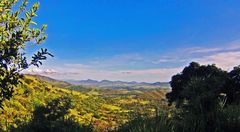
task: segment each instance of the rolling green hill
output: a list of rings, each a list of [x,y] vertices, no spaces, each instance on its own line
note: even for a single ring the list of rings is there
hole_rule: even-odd
[[[14,97],[10,100],[5,100],[3,110],[1,110],[0,127],[2,131],[13,130],[19,131],[23,126],[27,126],[41,115],[52,122],[62,120],[71,120],[72,122],[81,126],[89,126],[93,127],[94,131],[100,131],[102,132],[112,130],[129,121],[130,115],[133,113],[140,113],[153,114],[156,107],[164,107],[166,104],[164,98],[166,91],[162,90],[134,90],[130,91],[125,89],[120,89],[116,90],[112,89],[98,89],[73,86],[68,83],[41,76],[35,76],[25,75],[21,83],[16,89]],[[60,118],[48,118],[50,115],[59,114],[59,109],[65,108],[65,105],[70,107],[66,107],[66,111]],[[78,87],[76,92],[73,87]],[[65,98],[68,98],[67,103]],[[60,101],[59,103],[55,101]],[[49,105],[55,103],[54,105]],[[56,111],[51,111],[56,109]]]

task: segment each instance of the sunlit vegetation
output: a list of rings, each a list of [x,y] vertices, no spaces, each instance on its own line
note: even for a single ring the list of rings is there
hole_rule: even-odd
[[[42,65],[42,61],[47,59],[49,56],[53,57],[53,55],[49,53],[47,49],[42,49],[40,50],[30,58],[27,58],[30,56],[26,56],[26,48],[31,47],[35,45],[41,44],[48,36],[44,33],[47,27],[46,23],[39,28],[36,22],[32,20],[38,17],[36,13],[39,8],[40,3],[35,3],[30,6],[28,0],[0,0],[0,33],[1,31],[0,40],[0,97],[0,107],[2,108],[3,101],[8,100],[12,97],[15,90],[14,89],[19,83],[19,79],[22,77],[20,72],[27,69],[31,66],[37,66]]]
[[[103,132],[107,131],[128,132],[180,132],[211,132],[240,131],[239,84],[239,67],[236,67],[229,73],[220,69],[213,65],[206,66],[202,66],[196,63],[192,63],[181,72],[173,77],[171,82],[172,90],[166,89],[157,89],[151,90],[147,89],[135,89],[131,90],[123,89],[106,89],[92,88],[81,86],[76,86],[62,81],[58,81],[46,77],[25,75],[20,84],[15,89],[14,97],[3,102],[3,109],[0,110],[1,113],[0,124],[1,131],[55,131],[63,132],[68,131],[74,132],[81,131],[92,132],[90,131]]]
[[[12,130],[13,131],[23,131],[27,129],[34,131],[35,129],[50,130],[54,130],[63,131],[72,128],[77,128],[73,130],[85,130],[89,131],[93,129],[95,131],[108,131],[113,130],[129,121],[132,113],[145,114],[151,115],[155,113],[155,109],[160,106],[158,105],[161,100],[155,100],[156,93],[161,93],[160,95],[165,94],[158,91],[154,92],[146,91],[133,92],[124,90],[118,90],[106,93],[109,90],[90,89],[86,89],[82,92],[71,90],[68,89],[70,84],[41,77],[42,76],[32,76],[26,75],[21,81],[17,88],[13,98],[4,102],[3,109],[1,109],[0,127],[2,131]],[[143,94],[148,93],[153,98],[146,98]],[[61,124],[65,124],[66,128],[60,128]],[[57,116],[51,118],[51,114]],[[159,98],[164,98],[164,96],[159,96]],[[45,125],[47,124],[51,124],[51,126]],[[44,127],[40,124],[45,124]],[[41,123],[38,121],[41,120]]]
[[[48,77],[27,75],[20,73],[31,66],[35,66],[39,67],[46,58],[54,56],[45,49],[41,49],[29,59],[26,55],[26,48],[41,44],[48,37],[45,33],[47,25],[38,26],[35,20],[40,3],[35,3],[30,6],[28,0],[1,0],[0,3],[0,105],[0,131],[23,132],[105,132],[109,131],[124,132],[228,132],[240,132],[240,66],[236,67],[230,72],[222,70],[214,65],[203,65],[193,62],[188,66],[184,68],[182,72],[173,76],[170,83],[171,91],[168,83],[163,83],[163,87],[148,84],[125,83],[120,81],[115,85],[107,84],[108,80],[101,82],[106,84],[101,86],[97,85],[87,86],[72,85],[63,81],[57,81]]]

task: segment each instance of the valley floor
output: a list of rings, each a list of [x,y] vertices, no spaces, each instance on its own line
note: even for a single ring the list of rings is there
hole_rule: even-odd
[[[67,126],[65,130],[71,130],[71,128],[77,128],[83,130],[101,131],[101,132],[114,130],[126,123],[135,115],[142,114],[151,116],[155,114],[157,109],[166,109],[167,105],[166,104],[165,95],[168,90],[158,90],[160,89],[152,90],[145,90],[107,89],[85,88],[81,86],[74,86],[63,82],[52,80],[43,79],[36,76],[32,76],[26,75],[20,84],[17,88],[14,97],[10,100],[4,102],[4,106],[1,111],[0,125],[1,131],[19,131],[41,129],[45,129],[38,126],[44,126],[50,129]]]

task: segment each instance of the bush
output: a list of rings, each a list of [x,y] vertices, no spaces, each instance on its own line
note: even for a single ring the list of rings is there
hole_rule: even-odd
[[[72,103],[70,98],[66,97],[62,97],[53,100],[49,102],[46,106],[38,106],[34,111],[32,120],[28,123],[26,124],[22,124],[17,128],[12,128],[11,131],[22,132],[80,132],[78,131],[85,132],[89,132],[93,131],[93,127],[91,126],[87,126],[81,125],[73,120],[74,119],[68,118],[66,120],[65,116],[68,112],[68,110],[72,107]]]
[[[152,117],[145,115],[135,115],[133,119],[131,121],[124,125],[118,128],[119,129],[115,131],[118,132],[169,132],[173,131],[173,125],[169,117],[168,117],[166,112],[162,113],[159,113],[153,117]]]

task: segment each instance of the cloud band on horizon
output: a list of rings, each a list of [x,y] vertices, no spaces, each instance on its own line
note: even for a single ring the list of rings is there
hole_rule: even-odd
[[[186,49],[180,49],[173,52],[162,55],[159,58],[158,55],[152,56],[145,55],[136,53],[132,54],[116,55],[111,58],[107,59],[102,59],[91,61],[91,60],[87,63],[83,64],[79,63],[72,63],[62,62],[61,66],[45,66],[41,68],[32,68],[24,72],[30,74],[38,74],[65,80],[72,79],[79,80],[86,79],[105,80],[103,79],[112,80],[131,81],[146,82],[150,82],[167,81],[171,80],[171,76],[180,72],[189,62],[195,61],[201,64],[215,64],[219,67],[225,70],[231,70],[235,66],[240,65],[240,47],[238,42],[233,44],[229,44],[222,47],[215,47],[211,48],[207,47],[194,47]]]

